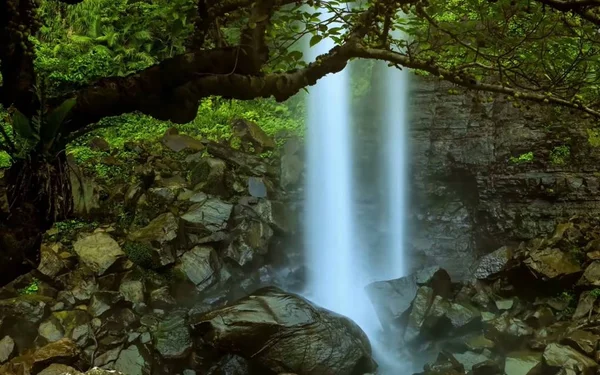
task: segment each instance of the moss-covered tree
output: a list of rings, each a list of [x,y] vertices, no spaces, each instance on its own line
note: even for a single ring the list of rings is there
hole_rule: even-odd
[[[137,112],[178,123],[185,123],[195,119],[200,99],[213,95],[242,100],[271,97],[283,101],[328,74],[341,71],[352,58],[378,59],[444,79],[466,88],[505,94],[516,98],[563,105],[599,116],[600,99],[598,81],[600,0],[368,0],[351,5],[341,0],[238,0],[119,1],[100,4],[101,0],[0,0],[0,71],[2,75],[0,102],[9,111],[12,134],[0,126],[1,148],[12,156],[14,161],[6,176],[11,214],[0,218],[0,285],[36,265],[41,235],[53,222],[71,212],[70,189],[65,173],[65,147],[68,140],[84,133],[105,117]],[[113,59],[97,77],[81,77],[77,85],[63,85],[47,80],[53,69],[37,55],[53,41],[43,40],[51,32],[67,31],[80,44],[90,46],[85,53],[98,54],[106,53]],[[292,47],[295,41],[309,33],[311,45],[328,36],[338,44],[315,61],[307,64],[302,61],[302,53]],[[77,19],[64,15],[75,6],[80,16],[97,12],[84,26],[74,24]],[[135,23],[136,17],[154,20],[149,23]],[[314,5],[328,16],[318,17]],[[398,37],[397,30],[403,30],[406,38]],[[114,56],[116,45],[123,48]],[[107,14],[108,10],[121,13]]]

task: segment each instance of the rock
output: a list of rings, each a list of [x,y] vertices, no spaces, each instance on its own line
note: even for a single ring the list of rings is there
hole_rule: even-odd
[[[94,137],[88,141],[88,146],[89,146],[91,150],[96,151],[106,152],[110,152],[110,146],[108,142],[103,138],[99,137]]]
[[[267,151],[271,151],[275,149],[276,145],[274,141],[255,123],[251,121],[243,119],[237,119],[232,122],[232,127],[234,136],[241,139],[242,143],[242,147],[246,152],[250,151],[247,145],[251,145],[257,155]]]
[[[242,357],[235,355],[226,355],[219,359],[218,363],[209,369],[207,375],[247,375],[250,371],[249,365],[247,360]]]
[[[526,351],[522,352],[512,352],[506,355],[505,364],[504,370],[506,374],[511,375],[533,375],[532,372],[533,369],[540,369],[542,360],[542,353],[538,352],[531,352]]]
[[[291,189],[296,187],[299,183],[301,179],[304,168],[304,164],[299,156],[285,152],[280,159],[280,184],[283,189]]]
[[[8,299],[0,300],[0,317],[4,318],[11,317],[25,320],[25,321],[33,323],[38,323],[45,315],[49,307],[49,304],[53,302],[52,298],[39,295],[22,295],[18,297]]]
[[[527,324],[534,328],[539,329],[547,326],[555,322],[555,317],[553,312],[550,308],[546,306],[542,306],[530,314],[527,314],[524,319]]]
[[[162,266],[168,265],[175,262],[173,251],[173,242],[177,239],[180,227],[178,219],[171,213],[164,213],[154,219],[145,227],[131,233],[128,237],[129,240],[139,243],[149,245],[152,250],[152,256],[153,260],[157,265]]]
[[[391,327],[398,326],[400,318],[409,310],[413,300],[416,296],[417,292],[416,277],[412,275],[393,280],[373,282],[365,287],[368,296],[374,308],[381,323],[385,327]]]
[[[109,350],[108,350],[94,358],[94,366],[104,366],[108,364],[117,360],[122,349],[122,346],[118,346],[114,348]]]
[[[146,194],[147,194],[148,198],[151,202],[155,202],[167,204],[172,204],[175,200],[179,192],[180,188],[162,187],[155,187],[147,190]]]
[[[472,366],[472,371],[473,375],[504,375],[505,373],[503,368],[501,368],[497,362],[490,360],[478,363]]]
[[[221,231],[225,229],[233,208],[231,204],[226,203],[215,198],[207,198],[202,202],[194,205],[182,216],[182,220],[189,226],[197,230],[211,232]]]
[[[100,208],[100,195],[101,189],[94,179],[84,175],[82,171],[73,163],[69,163],[71,169],[69,174],[74,208],[72,212],[80,217],[84,217],[92,213],[96,210]]]
[[[38,374],[39,375],[82,375],[82,373],[72,367],[66,365],[60,364],[51,364],[51,365],[47,367]]]
[[[588,265],[579,281],[578,281],[577,285],[584,286],[600,286],[600,261],[595,261]]]
[[[488,364],[489,358],[483,354],[477,353],[471,351],[467,351],[463,353],[455,353],[454,356],[458,362],[462,364],[467,371],[472,370],[475,365],[484,363]],[[493,375],[493,373],[487,373],[484,375]]]
[[[61,324],[55,318],[51,317],[51,318],[41,323],[38,329],[39,335],[44,338],[49,342],[54,342],[64,338],[64,334]]]
[[[525,341],[532,336],[534,332],[533,329],[520,319],[509,316],[505,312],[505,314],[485,323],[488,328],[486,332],[486,337],[501,345],[503,347],[509,349],[519,347]]]
[[[45,244],[41,244],[40,254],[41,258],[40,263],[38,267],[38,271],[47,276],[51,278],[54,278],[63,272],[66,268],[65,262],[63,260],[57,253],[51,245]]]
[[[572,318],[576,320],[589,315],[593,308],[597,298],[595,294],[594,294],[589,291],[583,291],[580,296],[578,304]]]
[[[266,198],[267,196],[267,189],[265,184],[262,178],[254,177],[249,177],[248,180],[248,194],[253,197],[260,198]]]
[[[506,299],[502,300],[496,300],[495,303],[498,310],[509,310],[513,307],[514,303],[514,299]]]
[[[273,235],[273,231],[270,226],[260,220],[250,217],[243,220],[235,228],[232,232],[238,234],[224,252],[224,256],[234,261],[241,266],[245,266],[253,261],[257,255],[266,255],[268,252],[269,241]]]
[[[125,254],[115,240],[106,233],[99,232],[91,235],[86,236],[77,241],[73,245],[74,249],[81,261],[91,269],[98,275],[102,275],[108,271],[111,267],[125,256]]]
[[[94,368],[89,370],[83,375],[129,375],[124,373],[113,370],[109,370],[97,368]]]
[[[513,250],[509,247],[505,246],[498,249],[493,252],[482,257],[479,261],[476,267],[474,272],[474,276],[478,279],[489,279],[494,277],[501,272],[511,259],[513,255]]]
[[[170,312],[168,316],[158,324],[157,329],[152,332],[154,347],[165,359],[177,359],[184,358],[188,355],[192,348],[192,341],[187,322],[187,312],[180,310],[174,312]]]
[[[481,313],[471,306],[464,305],[457,303],[451,302],[438,295],[435,297],[427,314],[424,324],[426,326],[431,330],[431,334],[434,334],[443,330],[445,334],[449,334],[453,331],[459,330],[467,326],[473,325],[481,321]],[[447,327],[447,329],[443,329],[440,327]]]
[[[150,294],[150,303],[152,307],[159,308],[169,308],[175,305],[176,303],[175,299],[171,296],[168,285],[154,290]]]
[[[79,351],[74,342],[68,339],[62,339],[44,346],[32,353],[17,357],[4,365],[0,366],[0,374],[14,375],[16,370],[16,374],[37,374],[50,365],[54,363],[63,364],[71,364],[75,362],[79,355]]]
[[[186,252],[181,256],[175,269],[185,276],[185,278],[193,283],[201,291],[207,288],[216,282],[217,276],[218,263],[217,256],[213,248],[204,246],[197,246]]]
[[[600,337],[596,335],[586,331],[580,330],[576,330],[569,333],[562,339],[560,343],[571,347],[585,354],[590,357],[594,357],[596,350],[598,342],[600,339]]]
[[[417,286],[426,286],[432,288],[435,296],[441,296],[445,298],[450,298],[452,291],[452,285],[450,275],[443,269],[437,266],[430,267],[426,267],[415,273],[416,281]]]
[[[209,194],[226,197],[229,196],[229,192],[231,189],[227,187],[226,176],[227,166],[224,161],[216,158],[205,157],[200,159],[191,169],[190,179],[195,191],[200,191]]]
[[[360,374],[373,371],[376,366],[371,358],[370,344],[364,332],[351,320],[315,306],[299,296],[286,293],[276,288],[271,287],[261,289],[229,306],[209,312],[191,323],[195,329],[204,339],[206,343],[221,351],[239,354],[259,365],[263,366],[276,373],[288,372],[305,373],[307,368],[311,368],[311,373],[333,373],[341,375]],[[285,357],[285,365],[280,361]]]
[[[583,375],[594,375],[597,368],[596,362],[580,353],[568,346],[553,343],[548,345],[544,351],[543,356],[544,364],[552,370],[557,371],[562,368],[574,370]]]
[[[114,366],[116,370],[128,375],[150,375],[150,366],[149,364],[140,350],[137,345],[132,345],[120,352],[120,354]]]
[[[99,317],[111,309],[114,305],[122,300],[124,298],[119,292],[103,291],[94,294],[91,299],[88,309],[89,313],[94,317]]]
[[[0,364],[4,363],[5,362],[10,359],[14,352],[15,348],[15,343],[13,339],[9,336],[5,336],[4,338],[0,340]]]
[[[556,248],[549,248],[533,252],[524,262],[527,267],[536,274],[547,279],[553,279],[564,276],[575,274],[581,272],[581,268],[578,262],[577,262],[569,255]]]
[[[182,135],[178,133],[177,129],[171,128],[166,131],[161,140],[162,144],[173,151],[178,152],[185,150],[202,151],[205,147],[201,141],[192,137],[188,135]]]
[[[269,224],[274,229],[283,233],[292,233],[295,229],[295,224],[292,220],[293,214],[289,212],[289,208],[280,201],[267,200],[261,199],[253,208],[265,222]]]
[[[434,299],[434,293],[432,288],[423,286],[418,288],[416,295],[412,303],[412,307],[409,316],[408,321],[404,335],[404,341],[408,343],[414,343],[421,333],[421,329],[425,320],[428,311]]]
[[[120,283],[119,291],[125,300],[134,304],[143,303],[145,299],[144,298],[145,290],[144,285],[141,281],[135,280],[127,280]]]

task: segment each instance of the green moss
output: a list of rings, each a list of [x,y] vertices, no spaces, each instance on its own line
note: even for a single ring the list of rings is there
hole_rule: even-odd
[[[600,290],[599,288],[595,288],[597,289],[594,289],[590,292],[592,296],[596,297],[596,298],[600,297]]]
[[[20,295],[28,295],[37,294],[39,290],[39,280],[35,278],[33,278],[31,283],[26,287],[21,289],[18,291]]]
[[[561,145],[554,148],[550,154],[550,162],[555,165],[565,165],[570,157],[570,150],[569,146],[565,145]]]
[[[600,147],[600,130],[598,129],[586,129],[588,137],[588,141],[591,146],[596,147]]]
[[[517,157],[510,157],[510,162],[514,164],[522,164],[531,162],[534,158],[534,155],[532,151],[522,154]]]
[[[154,262],[153,255],[154,251],[151,245],[137,242],[128,241],[123,244],[123,250],[129,259],[134,263],[141,267],[146,269],[150,269],[157,268],[158,265]]]

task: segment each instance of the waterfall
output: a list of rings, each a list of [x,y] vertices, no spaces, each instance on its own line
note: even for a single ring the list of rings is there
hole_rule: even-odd
[[[380,104],[382,118],[384,157],[378,162],[382,167],[380,173],[384,174],[385,207],[379,207],[387,213],[385,222],[387,235],[384,247],[383,262],[373,267],[370,249],[362,244],[368,243],[360,234],[360,230],[371,218],[357,215],[354,193],[356,182],[353,175],[352,130],[350,84],[350,75],[348,69],[321,79],[310,89],[307,101],[308,110],[306,143],[307,169],[305,192],[305,241],[308,276],[305,296],[317,304],[354,320],[370,337],[376,358],[381,365],[383,374],[396,374],[405,371],[378,340],[382,328],[364,288],[371,281],[402,277],[406,270],[403,247],[405,207],[406,119],[405,121],[407,80],[405,73],[394,68],[387,68],[381,94],[386,100]],[[335,45],[332,40],[324,39],[307,51],[306,56],[312,61],[319,55],[326,53]],[[323,21],[332,16],[325,12],[320,16]]]

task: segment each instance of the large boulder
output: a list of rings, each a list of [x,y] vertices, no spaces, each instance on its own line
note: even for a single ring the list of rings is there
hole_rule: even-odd
[[[108,233],[98,232],[84,237],[73,244],[74,249],[81,261],[98,275],[102,275],[108,271],[112,266],[125,256],[119,245]]]
[[[191,202],[196,202],[181,218],[186,225],[186,228],[193,232],[207,235],[213,232],[221,231],[225,229],[233,208],[231,204],[222,201],[216,198],[212,198],[203,194],[199,194],[191,198]]]
[[[547,248],[532,252],[529,257],[524,262],[527,267],[536,275],[544,279],[549,280],[580,273],[581,271],[581,266],[571,255],[564,252],[557,248]]]
[[[37,374],[53,363],[64,364],[72,364],[78,359],[80,352],[75,343],[68,339],[62,339],[49,344],[41,348],[30,354],[26,354],[15,358],[4,365],[0,367],[0,374],[5,375],[14,375]]]
[[[295,373],[299,375],[318,374],[330,374],[345,375],[369,373],[377,367],[371,357],[371,348],[368,339],[362,330],[349,319],[314,305],[297,295],[286,293],[277,288],[269,287],[259,290],[247,297],[227,307],[221,308],[195,318],[191,323],[206,343],[220,351],[238,354],[256,364],[276,373]]]

